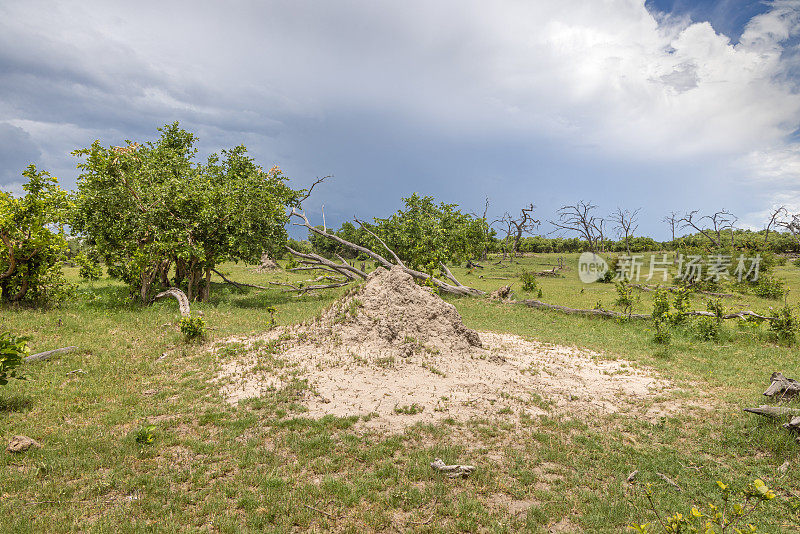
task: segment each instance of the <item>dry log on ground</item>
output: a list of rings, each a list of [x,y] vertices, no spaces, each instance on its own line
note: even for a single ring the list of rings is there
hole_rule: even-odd
[[[24,358],[24,362],[28,363],[37,361],[41,361],[49,359],[55,355],[69,353],[79,349],[77,346],[71,346],[38,353],[28,356]]]
[[[158,294],[154,297],[153,301],[166,297],[173,297],[178,301],[180,313],[181,313],[182,317],[190,317],[190,308],[189,301],[185,293],[180,288],[171,288]]]
[[[542,277],[560,277],[561,275],[557,272],[558,268],[559,267],[555,267],[554,266],[552,270],[548,270],[532,273],[535,275],[533,276]]]
[[[744,411],[773,419],[782,420],[788,418],[790,420],[781,426],[792,432],[800,433],[800,409],[782,407],[765,405],[762,405],[756,408],[745,408]],[[798,436],[796,441],[800,442],[800,436]]]
[[[568,314],[590,316],[597,316],[611,318],[652,319],[651,315],[639,314],[632,314],[628,315],[624,313],[601,309],[577,309],[559,305],[549,304],[533,299],[515,301],[532,308],[549,309]]]
[[[265,290],[270,288],[262,286],[240,282],[236,282],[231,280],[227,278],[221,273],[215,269],[211,269],[211,271],[219,276],[225,282],[232,285],[238,289],[242,289],[243,287],[247,287]]]
[[[763,394],[766,396],[780,400],[787,400],[796,397],[800,392],[800,383],[796,380],[785,377],[781,372],[774,372],[771,376],[771,384]]]
[[[434,462],[431,463],[431,468],[444,473],[450,478],[456,478],[461,477],[465,478],[471,474],[475,470],[475,466],[469,465],[447,465],[439,458],[435,458]]]
[[[528,300],[512,301],[527,305],[533,308],[549,309],[568,314],[590,316],[598,316],[612,318],[652,319],[651,314],[632,314],[628,315],[623,313],[609,310],[599,309],[577,309],[559,305],[549,304],[533,299]],[[727,314],[722,316],[722,320],[751,317],[763,320],[770,320],[774,317],[764,316],[748,310],[743,311]],[[695,316],[716,317],[713,313],[704,311],[692,311],[685,314],[691,316]]]

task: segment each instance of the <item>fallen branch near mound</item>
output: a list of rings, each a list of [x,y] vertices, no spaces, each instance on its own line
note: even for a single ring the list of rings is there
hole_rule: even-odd
[[[266,290],[270,288],[262,286],[240,282],[233,281],[227,278],[220,272],[214,269],[210,270],[222,278],[224,282],[232,285],[238,289],[243,289],[244,287],[248,287],[252,288]]]
[[[787,418],[790,420],[783,424],[783,428],[800,434],[800,414],[800,408],[793,408],[777,406],[763,405],[754,408],[745,408],[744,411],[773,419],[782,420]],[[789,399],[800,394],[800,384],[795,380],[787,378],[781,372],[773,372],[770,378],[770,385],[764,393],[764,395],[774,399],[780,400]],[[800,436],[799,434],[796,441],[800,442]]]
[[[72,352],[79,349],[76,345],[67,347],[51,350],[30,355],[24,358],[24,362],[27,363],[39,361],[43,361],[49,359],[53,356],[60,354],[64,354]]]
[[[289,216],[300,220],[292,224],[306,228],[311,232],[335,242],[352,250],[366,255],[384,268],[389,269],[396,265],[417,280],[428,281],[441,291],[455,295],[468,296],[480,296],[485,294],[483,291],[463,285],[453,275],[446,266],[441,265],[444,275],[452,284],[443,281],[426,273],[407,267],[392,249],[360,220],[354,219],[364,230],[370,234],[387,250],[394,260],[394,262],[370,249],[348,241],[338,236],[319,229],[311,225],[304,212],[299,212],[294,208]],[[301,264],[307,268],[317,268],[321,270],[332,271],[345,277],[347,280],[328,285],[298,287],[287,284],[293,291],[304,292],[316,289],[325,289],[331,287],[341,287],[359,278],[367,279],[366,273],[348,264],[341,256],[337,256],[341,263],[337,263],[314,253],[302,253],[286,246],[286,250],[299,259]]]
[[[512,301],[512,303],[520,303],[532,308],[549,309],[572,315],[595,316],[610,318],[641,319],[652,319],[651,314],[627,314],[620,312],[602,309],[577,309],[559,305],[545,303],[541,301],[533,299]],[[740,318],[741,319],[751,317],[762,320],[774,320],[775,318],[758,314],[748,310],[723,315],[721,319],[725,320]],[[705,311],[692,311],[685,314],[689,316],[717,317],[713,313]]]
[[[744,411],[766,417],[771,419],[782,420],[786,418],[790,418],[790,420],[782,425],[783,428],[796,433],[800,433],[800,409],[782,407],[765,405],[762,405],[756,408],[745,408]],[[798,436],[796,441],[800,442],[800,436]]]
[[[178,288],[171,288],[158,294],[153,299],[153,301],[166,297],[173,297],[178,301],[180,313],[181,313],[182,317],[190,317],[190,307],[188,298],[182,290]]]
[[[557,266],[552,269],[553,270],[548,270],[537,272],[531,273],[535,276],[540,277],[559,277],[562,275],[556,270],[561,270]]]
[[[447,465],[439,458],[435,458],[434,462],[430,464],[431,468],[446,474],[450,478],[467,477],[475,470],[475,466],[469,465]]]
[[[529,300],[511,301],[520,303],[532,308],[549,309],[572,315],[595,316],[610,318],[650,319],[652,318],[651,315],[639,314],[626,314],[609,310],[599,309],[577,309],[559,305],[549,304],[533,299],[527,299]]]
[[[763,395],[780,400],[788,400],[800,394],[800,383],[796,380],[785,377],[781,372],[774,372],[771,376],[771,384],[763,394]]]

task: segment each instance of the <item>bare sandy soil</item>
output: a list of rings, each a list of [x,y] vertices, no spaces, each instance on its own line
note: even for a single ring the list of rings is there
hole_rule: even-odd
[[[307,380],[310,387],[302,395],[309,416],[363,416],[360,425],[394,432],[419,422],[435,422],[450,418],[461,420],[502,416],[517,421],[522,413],[534,416],[555,411],[575,414],[624,412],[651,420],[676,409],[666,398],[673,385],[650,370],[634,368],[630,363],[588,350],[529,341],[513,335],[472,331],[464,325],[455,307],[413,282],[410,276],[398,269],[378,270],[361,287],[342,298],[312,323],[287,329],[276,329],[261,336],[227,341],[244,344],[246,354],[221,360],[217,381],[224,396],[231,403],[281,390],[297,380]]]

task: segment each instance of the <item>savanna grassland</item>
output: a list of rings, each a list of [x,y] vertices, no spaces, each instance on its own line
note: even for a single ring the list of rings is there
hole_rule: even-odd
[[[249,532],[297,530],[467,532],[621,532],[632,523],[659,525],[643,494],[648,483],[661,516],[721,503],[717,480],[739,489],[761,478],[778,496],[754,511],[746,520],[766,532],[792,532],[800,525],[799,443],[777,424],[741,411],[762,402],[772,371],[800,377],[797,346],[776,341],[765,324],[728,319],[714,340],[700,340],[694,321],[674,327],[669,345],[655,344],[652,322],[589,318],[477,298],[446,298],[455,305],[469,328],[515,334],[527,339],[592,349],[652,371],[676,384],[673,403],[703,407],[672,412],[654,421],[621,414],[600,415],[550,408],[544,416],[509,413],[468,421],[448,419],[438,424],[415,425],[393,436],[358,427],[359,417],[311,419],[304,414],[302,393],[313,384],[299,384],[230,406],[214,381],[221,363],[242,349],[226,339],[266,331],[274,307],[277,324],[288,325],[312,319],[344,292],[343,288],[298,296],[275,289],[236,289],[215,276],[211,300],[196,304],[210,329],[204,343],[187,343],[180,335],[175,301],[161,301],[149,307],[130,302],[126,287],[105,277],[95,282],[79,281],[76,268],[66,268],[67,278],[79,285],[76,297],[49,310],[10,306],[0,310],[0,330],[28,337],[32,353],[76,344],[80,350],[47,361],[25,364],[24,377],[0,388],[0,439],[26,434],[43,445],[21,454],[0,453],[0,532],[191,532]],[[567,268],[560,277],[540,277],[536,292],[521,291],[521,271],[542,271],[556,264],[558,254],[542,254],[479,269],[452,268],[462,283],[488,291],[511,282],[517,298],[534,298],[571,307],[617,309],[614,284],[581,284],[576,273],[577,255],[563,255]],[[242,264],[225,264],[220,271],[233,280],[257,284],[303,278],[281,270],[261,274]],[[766,314],[784,302],[739,294],[722,299],[726,312],[747,309]],[[775,276],[786,281],[790,305],[800,303],[800,268],[789,263],[776,267]],[[467,479],[447,479],[428,466],[435,459],[477,466]],[[633,312],[649,314],[653,308],[653,292],[634,291]],[[706,310],[706,296],[692,295],[692,309]]]

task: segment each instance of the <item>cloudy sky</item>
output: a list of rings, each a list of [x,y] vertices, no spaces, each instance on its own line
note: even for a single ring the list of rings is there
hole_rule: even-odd
[[[309,213],[324,209],[329,225],[355,216],[383,216],[400,207],[400,198],[416,191],[459,204],[467,211],[481,211],[488,196],[494,217],[534,202],[542,219],[552,219],[558,206],[584,199],[596,203],[602,215],[618,207],[641,210],[641,231],[660,237],[668,235],[661,218],[670,211],[728,209],[738,215],[743,226],[760,227],[769,208],[778,202],[800,210],[800,0],[672,0],[364,1],[92,2],[51,2],[3,0],[0,4],[0,188],[20,192],[21,171],[31,161],[58,176],[63,187],[73,188],[78,175],[71,151],[99,139],[105,146],[154,139],[159,126],[176,120],[199,136],[202,154],[244,143],[264,168],[278,164],[299,188],[324,175],[334,175],[308,202]]]

